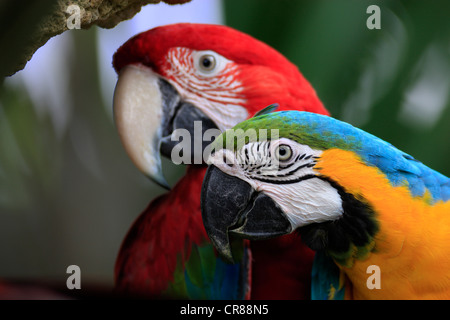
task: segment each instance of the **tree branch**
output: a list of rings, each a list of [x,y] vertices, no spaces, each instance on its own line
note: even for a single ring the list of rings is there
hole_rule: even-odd
[[[148,4],[157,4],[162,0],[63,0],[31,1],[25,6],[17,4],[21,1],[12,0],[0,5],[0,18],[4,18],[0,26],[0,42],[3,48],[8,47],[0,56],[2,63],[0,67],[1,76],[9,76],[24,68],[35,52],[51,38],[69,29],[67,21],[73,13],[66,11],[70,5],[77,5],[80,10],[79,20],[81,29],[87,29],[94,25],[104,28],[112,28],[120,22],[131,18],[140,11],[141,7]],[[163,0],[161,1],[170,4],[182,4],[191,0]]]

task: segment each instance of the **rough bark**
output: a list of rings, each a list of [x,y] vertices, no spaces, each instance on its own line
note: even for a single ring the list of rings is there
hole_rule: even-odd
[[[120,22],[131,18],[140,11],[141,7],[148,4],[155,4],[160,2],[164,2],[170,4],[182,4],[192,0],[81,0],[77,1],[71,0],[56,0],[54,1],[42,1],[38,4],[25,6],[22,10],[26,13],[17,13],[18,8],[17,4],[7,3],[0,7],[0,16],[7,16],[12,21],[8,25],[10,32],[0,35],[0,40],[10,44],[9,57],[7,55],[6,64],[1,71],[3,75],[11,75],[24,68],[26,64],[31,58],[36,50],[42,46],[53,36],[60,34],[69,29],[67,22],[71,15],[66,9],[71,5],[78,5],[80,9],[80,25],[81,29],[87,29],[94,25],[104,28],[112,28]],[[35,16],[41,14],[38,20]],[[50,8],[41,8],[46,5]],[[22,39],[13,39],[18,37],[22,37]]]

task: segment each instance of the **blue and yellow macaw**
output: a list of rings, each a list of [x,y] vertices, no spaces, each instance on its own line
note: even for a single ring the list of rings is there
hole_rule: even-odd
[[[219,136],[213,144],[207,173],[202,188],[202,215],[207,232],[214,245],[225,258],[232,261],[232,248],[229,241],[236,238],[264,239],[294,232],[300,233],[304,243],[317,252],[313,267],[312,299],[450,299],[450,186],[450,179],[435,171],[388,143],[351,125],[329,117],[307,112],[283,111],[261,115],[243,122]]]

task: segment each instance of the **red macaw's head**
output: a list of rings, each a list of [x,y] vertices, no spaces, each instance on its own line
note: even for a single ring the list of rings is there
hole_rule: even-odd
[[[208,129],[216,129],[214,135],[252,116],[258,111],[268,105],[277,103],[280,110],[299,110],[299,106],[304,110],[317,113],[328,114],[311,86],[295,66],[276,50],[246,34],[225,26],[215,25],[181,23],[158,27],[134,36],[118,49],[113,58],[113,65],[119,76],[114,95],[114,114],[119,133],[126,150],[137,167],[158,183],[165,185],[165,181],[161,171],[160,153],[167,157],[171,156],[177,144],[188,136],[180,137],[179,133],[189,133],[191,150],[189,158],[194,163],[202,163],[204,150],[211,140],[211,136],[205,134]]]

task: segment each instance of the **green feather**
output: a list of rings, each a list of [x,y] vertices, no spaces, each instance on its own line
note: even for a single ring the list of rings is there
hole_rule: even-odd
[[[172,298],[188,298],[188,295],[186,286],[184,268],[181,259],[181,255],[177,255],[177,262],[175,271],[173,275],[174,276],[173,280],[174,281],[169,284],[168,288],[164,291],[163,296],[166,296]]]
[[[272,104],[268,106],[257,112],[253,117],[257,117],[262,115],[270,113],[276,110],[279,106],[278,104]]]
[[[204,271],[203,278],[204,276],[204,281],[209,284],[213,282],[214,280],[216,264],[216,256],[215,256],[212,244],[210,244],[199,247],[198,250],[201,261],[202,270]]]
[[[217,137],[212,145],[212,149],[216,151],[224,148],[235,151],[239,149],[247,143],[260,141],[276,139],[284,137],[318,150],[325,150],[333,148],[339,148],[344,150],[353,149],[359,149],[361,146],[361,141],[356,137],[349,135],[342,134],[342,131],[353,127],[348,124],[340,122],[341,130],[334,130],[328,129],[329,123],[329,117],[315,114],[314,121],[294,121],[286,116],[286,112],[280,112],[266,113],[249,119],[240,123],[233,128],[227,130]]]
[[[201,256],[198,249],[199,249],[198,246],[194,245],[191,250],[190,256],[188,261],[186,262],[185,269],[188,276],[193,285],[194,285],[201,288],[204,286],[204,282],[202,269],[202,265]]]

